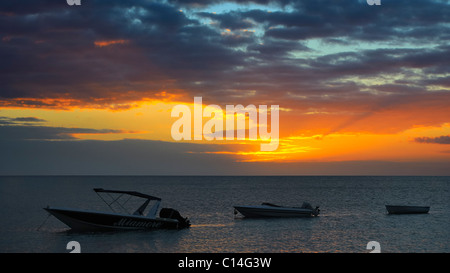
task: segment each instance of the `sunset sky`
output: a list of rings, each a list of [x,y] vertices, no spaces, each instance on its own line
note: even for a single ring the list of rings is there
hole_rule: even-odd
[[[449,1],[382,0],[380,6],[371,6],[361,0],[344,1],[324,0],[307,1],[281,0],[226,1],[218,0],[135,0],[81,0],[81,6],[69,6],[65,0],[11,1],[0,1],[0,175],[88,174],[139,175],[450,175],[450,5]],[[171,117],[173,106],[181,105],[193,106],[195,96],[202,97],[204,108],[211,103],[225,109],[225,105],[279,105],[279,145],[276,151],[260,151],[260,143],[267,143],[265,139],[206,140],[174,141],[170,130],[177,118]]]

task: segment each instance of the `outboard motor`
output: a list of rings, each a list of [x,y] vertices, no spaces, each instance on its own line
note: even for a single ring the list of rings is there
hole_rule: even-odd
[[[318,216],[320,212],[320,210],[318,206],[315,206],[317,207],[313,210],[312,214],[315,216]]]
[[[306,202],[303,202],[302,207],[300,208],[309,209],[312,211],[312,215],[314,216],[318,216],[320,212],[320,210],[318,206],[317,207],[313,209],[313,208],[310,203]]]
[[[178,228],[186,228],[190,226],[190,220],[189,222],[188,218],[183,218],[177,210],[170,208],[162,208],[160,211],[160,217],[163,218],[167,218],[174,219],[178,220]]]

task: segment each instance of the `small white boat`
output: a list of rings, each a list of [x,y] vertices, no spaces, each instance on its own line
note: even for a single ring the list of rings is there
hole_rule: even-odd
[[[396,205],[385,205],[387,210],[389,214],[421,214],[428,213],[430,208],[429,206],[414,206]]]
[[[234,206],[235,210],[235,214],[240,213],[244,216],[250,218],[273,217],[307,217],[316,216],[320,213],[319,207],[314,208],[308,203],[305,201],[301,207],[288,207],[280,206],[268,203],[262,203],[262,205],[256,206]]]

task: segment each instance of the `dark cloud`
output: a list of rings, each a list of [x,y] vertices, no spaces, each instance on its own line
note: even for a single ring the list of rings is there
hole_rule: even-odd
[[[441,144],[450,144],[450,135],[448,136],[430,137],[419,137],[415,138],[415,141],[419,143],[424,143]]]
[[[0,54],[3,60],[0,69],[3,73],[1,77],[2,87],[0,97],[6,98],[23,97],[59,97],[66,94],[75,99],[88,100],[95,98],[113,97],[131,90],[144,93],[140,95],[150,97],[155,93],[176,87],[177,82],[184,79],[195,80],[219,73],[241,63],[242,56],[225,45],[227,37],[222,37],[219,33],[188,18],[176,7],[157,2],[133,1],[134,5],[120,1],[95,1],[76,9],[65,5],[63,13],[60,6],[48,5],[46,11],[26,14],[16,14],[14,8],[6,9],[13,14],[0,16],[1,33]],[[101,48],[94,45],[96,41],[126,41]]]
[[[214,4],[229,3],[237,3],[242,5],[251,4],[267,5],[268,4],[276,4],[284,6],[292,2],[292,0],[169,0],[169,4],[170,3],[182,6],[193,7],[202,7]]]
[[[0,125],[15,125],[34,124],[39,123],[46,122],[46,120],[35,117],[19,117],[15,118],[7,117],[0,116]]]
[[[435,77],[437,78],[429,79],[424,80],[423,84],[425,85],[438,86],[446,88],[450,88],[450,77]]]
[[[352,41],[375,41],[404,40],[437,39],[436,35],[442,38],[442,34],[439,34],[443,26],[436,25],[437,22],[445,22],[449,20],[449,5],[441,1],[432,1],[424,2],[419,0],[415,1],[384,1],[381,9],[375,9],[364,1],[335,1],[321,0],[317,1],[292,1],[293,10],[282,12],[275,12],[269,13],[255,10],[244,14],[257,22],[265,23],[272,28],[265,33],[270,36],[285,39],[299,39],[345,37]],[[450,39],[449,35],[444,34],[445,39]]]
[[[23,140],[73,140],[78,139],[73,135],[80,134],[100,134],[121,133],[125,133],[121,130],[103,129],[75,128],[40,126],[19,125],[15,122],[8,122],[2,123],[2,120],[0,119],[0,129],[0,141]]]
[[[229,29],[233,30],[240,29],[245,29],[253,27],[255,27],[255,24],[251,21],[247,20],[243,17],[242,17],[240,13],[231,11],[231,12],[223,14],[209,13],[205,12],[201,12],[197,13],[199,15],[206,18],[210,18],[211,19],[219,22],[219,27],[222,29]]]
[[[18,118],[14,118],[11,120],[18,122],[46,122],[46,120],[34,117],[16,117]]]
[[[290,53],[304,51],[310,51],[312,50],[301,42],[272,39],[269,38],[264,40],[264,44],[253,44],[247,47],[247,50],[255,52],[255,58],[259,58],[262,60],[272,60],[276,58],[289,58],[289,56],[285,56]]]
[[[265,1],[193,1],[175,0],[166,2],[141,0],[129,1],[85,1],[81,7],[69,7],[64,2],[2,1],[0,7],[0,105],[42,108],[63,108],[87,105],[99,108],[128,109],[139,99],[156,97],[160,92],[180,93],[191,102],[193,95],[200,95],[211,101],[235,104],[238,97],[240,103],[267,104],[276,100],[296,109],[303,106],[325,108],[332,102],[355,106],[364,105],[368,109],[374,109],[390,100],[390,106],[405,102],[414,102],[430,98],[430,104],[436,103],[435,98],[447,98],[450,55],[449,34],[450,5],[442,1],[384,1],[381,7],[368,6],[365,1]],[[207,5],[230,3],[244,7],[213,13],[203,10]],[[278,8],[270,12],[251,4],[269,4]],[[205,24],[204,19],[211,19],[215,24]],[[320,46],[316,48],[312,39],[316,39]],[[372,48],[366,43],[375,43]],[[103,47],[95,43],[103,42]]]

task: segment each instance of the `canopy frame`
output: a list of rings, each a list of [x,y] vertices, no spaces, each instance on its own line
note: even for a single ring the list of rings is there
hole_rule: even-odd
[[[152,208],[151,208],[146,216],[152,218],[156,217],[157,210],[161,201],[161,198],[145,194],[135,191],[113,190],[109,190],[101,188],[95,188],[93,189],[103,202],[108,205],[108,206],[112,211],[117,213],[115,209],[111,206],[116,203],[127,213],[131,214],[124,206],[133,196],[145,199],[147,200],[132,214],[137,215],[143,216],[144,211],[150,202],[150,201],[154,200],[156,201]],[[104,193],[108,195],[113,201],[109,202],[102,197],[99,193]],[[131,196],[128,199],[121,203],[119,200],[123,195],[127,195]],[[120,194],[116,197],[111,196],[110,193]]]

